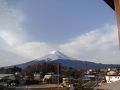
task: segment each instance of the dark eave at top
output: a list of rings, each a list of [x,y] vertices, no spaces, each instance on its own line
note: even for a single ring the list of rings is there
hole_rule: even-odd
[[[114,10],[115,10],[114,1],[115,0],[103,0]]]

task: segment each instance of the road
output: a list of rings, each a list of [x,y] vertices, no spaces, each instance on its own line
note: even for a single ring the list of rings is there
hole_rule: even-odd
[[[61,87],[56,84],[46,84],[42,85],[32,85],[28,86],[14,87],[9,87],[9,89],[7,90],[67,90],[69,89],[63,88]]]

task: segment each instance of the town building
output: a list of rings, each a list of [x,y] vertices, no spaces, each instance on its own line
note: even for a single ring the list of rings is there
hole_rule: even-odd
[[[119,81],[120,80],[120,76],[105,76],[106,81],[107,83],[111,83],[117,81]]]
[[[2,79],[6,79],[15,80],[15,75],[13,74],[0,74],[0,81]]]
[[[42,78],[42,77],[41,73],[34,73],[34,80],[36,80],[40,81]]]
[[[69,85],[73,84],[75,79],[73,78],[64,78],[62,79],[63,83],[62,81],[63,86],[68,87],[69,87]]]
[[[43,81],[45,83],[59,83],[61,80],[61,75],[55,74],[48,74],[44,76]]]
[[[106,76],[105,77],[107,83],[111,83],[117,81],[119,81],[120,79],[120,73],[115,69],[111,70],[108,71]]]

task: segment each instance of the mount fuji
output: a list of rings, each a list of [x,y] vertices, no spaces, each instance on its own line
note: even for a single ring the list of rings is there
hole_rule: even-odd
[[[56,63],[54,62],[59,63],[64,66],[76,68],[87,68],[85,67],[90,68],[100,68],[111,67],[115,67],[119,65],[106,64],[96,63],[88,61],[82,60],[78,60],[67,56],[59,51],[53,51],[51,52],[47,55],[44,56],[28,62],[22,64],[14,65],[20,67],[21,68],[25,68],[30,65],[39,64],[46,63],[44,62],[49,63],[47,62]]]
[[[48,60],[46,61],[52,60],[50,61],[62,59],[63,60],[67,60],[67,59],[71,60],[72,58],[69,57],[59,51],[51,51],[53,52],[49,52],[51,53],[43,57],[36,59],[39,60]]]

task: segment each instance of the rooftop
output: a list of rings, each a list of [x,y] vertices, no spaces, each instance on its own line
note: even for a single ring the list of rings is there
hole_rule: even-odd
[[[106,83],[98,87],[95,88],[99,89],[112,90],[120,90],[120,81],[115,81],[117,82],[107,83]]]
[[[12,74],[0,74],[0,78],[8,77],[14,75]]]

